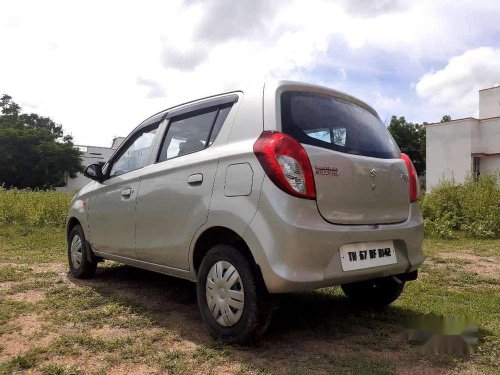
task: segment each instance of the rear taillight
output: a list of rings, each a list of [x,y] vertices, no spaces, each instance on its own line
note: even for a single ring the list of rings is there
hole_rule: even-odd
[[[287,193],[300,198],[315,199],[316,197],[314,178],[310,162],[306,152],[300,143],[293,138],[283,133],[268,131],[264,131],[255,143],[253,149],[266,174],[277,187]]]
[[[416,170],[411,160],[407,154],[401,153],[401,158],[405,163],[407,168],[409,179],[410,188],[409,189],[410,201],[413,202],[417,201],[419,197],[419,186],[417,174]]]

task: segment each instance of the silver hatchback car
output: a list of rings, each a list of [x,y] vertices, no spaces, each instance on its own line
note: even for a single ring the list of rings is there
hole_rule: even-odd
[[[416,279],[418,267],[425,261],[422,250],[423,220],[417,202],[419,192],[416,171],[407,155],[402,154],[374,109],[356,98],[325,87],[289,81],[277,81],[246,90],[238,90],[200,99],[167,109],[145,120],[127,138],[106,164],[92,164],[85,169],[85,175],[93,180],[74,196],[67,221],[68,256],[71,273],[79,279],[94,276],[97,263],[107,259],[197,282],[197,296],[202,317],[213,336],[231,343],[240,343],[255,339],[264,332],[270,321],[273,294],[311,290],[339,284],[347,296],[357,303],[369,306],[386,306],[399,297],[407,281]]]

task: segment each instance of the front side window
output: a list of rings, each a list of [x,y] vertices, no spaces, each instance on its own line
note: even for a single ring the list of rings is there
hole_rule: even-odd
[[[200,151],[211,145],[221,128],[230,110],[230,106],[208,109],[172,118],[162,145],[158,161],[159,162]]]
[[[142,130],[136,137],[135,139],[114,162],[110,171],[110,177],[118,176],[144,167],[148,161],[155,136],[158,127],[158,123]]]
[[[399,157],[398,149],[384,125],[379,118],[369,111],[356,104],[335,97],[319,94],[303,92],[286,92],[281,95],[282,130],[304,144],[308,144],[346,153],[381,158],[395,158]]]

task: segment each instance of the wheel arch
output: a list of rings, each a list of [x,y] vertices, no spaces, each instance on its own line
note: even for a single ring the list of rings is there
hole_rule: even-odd
[[[73,228],[77,225],[78,225],[82,226],[81,222],[75,217],[70,217],[67,222],[66,229],[66,237],[69,238],[69,236]],[[83,230],[83,227],[82,228]]]
[[[200,266],[204,256],[213,246],[220,244],[225,244],[234,246],[250,261],[260,270],[250,249],[244,239],[234,231],[226,227],[220,226],[215,226],[206,229],[197,239],[192,252],[192,264],[195,275],[197,275]]]

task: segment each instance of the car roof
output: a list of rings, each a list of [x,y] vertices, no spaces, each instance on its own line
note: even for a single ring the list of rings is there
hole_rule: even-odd
[[[363,101],[353,96],[338,90],[325,86],[298,81],[286,80],[275,80],[273,81],[266,81],[266,89],[270,88],[274,90],[286,91],[295,90],[299,91],[302,90],[310,92],[318,93],[336,97],[353,103],[369,111],[379,119],[378,113],[369,105]]]
[[[305,82],[289,80],[267,80],[259,84],[245,85],[235,85],[230,89],[209,95],[192,95],[198,99],[190,100],[167,108],[149,117],[138,125],[135,130],[151,124],[160,119],[169,112],[180,109],[185,106],[188,106],[196,102],[212,99],[219,96],[228,95],[238,92],[242,92],[246,95],[262,95],[263,90],[267,89],[276,90],[283,90],[294,89],[307,91],[321,93],[343,99],[358,105],[366,109],[376,116],[379,117],[376,111],[370,105],[355,97],[340,91],[333,89],[329,87]]]

